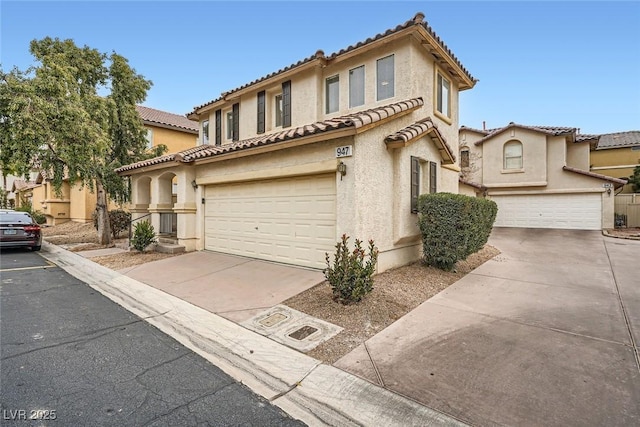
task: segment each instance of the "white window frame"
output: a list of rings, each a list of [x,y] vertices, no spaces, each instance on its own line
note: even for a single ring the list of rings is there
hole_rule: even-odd
[[[365,85],[366,73],[365,64],[360,66],[356,67],[349,70],[349,108],[353,108],[361,106],[365,104],[366,100]],[[352,80],[352,76],[355,71],[362,69],[362,85],[361,89],[362,93],[362,102],[357,104],[353,101],[352,92],[352,88],[355,86]]]
[[[376,60],[376,100],[379,101],[390,99],[395,97],[395,56],[396,55],[392,54]],[[388,60],[390,57],[393,63],[391,79],[390,80],[381,81],[380,70],[380,64],[382,64],[382,61]],[[391,85],[391,94],[382,98],[378,87]]]
[[[519,171],[523,170],[523,145],[521,141],[515,140],[508,140],[503,146],[503,170],[508,171]],[[519,155],[515,155],[510,153],[507,153],[508,147],[519,147]],[[515,165],[509,165],[510,161],[517,160],[515,159],[519,159],[519,164]]]
[[[340,83],[339,74],[336,74],[325,79],[325,114],[330,114],[339,111],[340,107]],[[334,101],[331,96],[331,88],[335,88],[335,95],[336,99]],[[333,109],[331,108],[332,100],[335,104]]]
[[[233,139],[233,109],[223,110],[224,124],[224,134],[225,140],[230,141]]]
[[[435,102],[435,113],[449,122],[451,119],[451,92],[452,84],[451,79],[444,75],[444,73],[437,69],[436,72],[436,76],[435,89],[436,93],[434,98]]]
[[[210,142],[209,121],[210,120],[204,120],[202,123],[202,131],[201,144],[204,145],[208,145]]]
[[[147,132],[145,137],[147,141],[146,149],[151,149],[153,146],[153,129],[149,128],[147,128]]]
[[[281,92],[274,95],[272,103],[273,107],[273,115],[272,113],[274,126],[276,128],[281,128],[283,124],[284,114],[283,93]]]

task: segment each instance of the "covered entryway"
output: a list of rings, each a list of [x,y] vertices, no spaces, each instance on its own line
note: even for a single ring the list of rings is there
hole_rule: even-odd
[[[490,198],[498,204],[498,211],[495,226],[500,227],[513,227],[536,228],[596,230],[600,230],[602,226],[602,203],[601,194],[597,193],[587,194],[561,194],[511,195],[491,196]]]
[[[335,174],[329,174],[225,184],[207,186],[205,190],[205,249],[255,258],[315,268],[323,268],[325,264],[325,252],[333,253],[336,240],[336,195]]]

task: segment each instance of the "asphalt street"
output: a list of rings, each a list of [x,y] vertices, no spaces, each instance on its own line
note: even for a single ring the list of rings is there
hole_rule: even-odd
[[[33,252],[26,250],[5,250],[0,253],[0,354],[1,358],[0,387],[1,405],[0,426],[46,425],[51,426],[241,426],[300,426],[304,424],[294,419],[179,343]]]

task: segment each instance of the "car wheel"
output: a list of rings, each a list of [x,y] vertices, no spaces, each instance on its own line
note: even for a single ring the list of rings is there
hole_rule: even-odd
[[[34,251],[40,251],[41,247],[40,245],[36,246],[31,247],[31,250]]]

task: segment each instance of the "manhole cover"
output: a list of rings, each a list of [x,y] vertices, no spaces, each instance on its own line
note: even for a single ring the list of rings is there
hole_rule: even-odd
[[[267,327],[271,327],[279,323],[288,318],[287,316],[281,313],[275,313],[259,321],[259,323]]]
[[[305,326],[288,335],[288,336],[297,340],[302,340],[306,338],[316,332],[319,329],[309,326]]]

